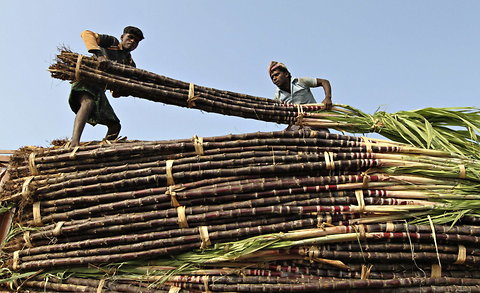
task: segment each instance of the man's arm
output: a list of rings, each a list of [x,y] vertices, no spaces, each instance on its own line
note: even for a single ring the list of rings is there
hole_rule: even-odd
[[[331,86],[328,80],[324,79],[317,78],[316,80],[317,82],[317,86],[319,86],[323,87],[325,95],[325,97],[321,104],[324,104],[327,110],[332,108]]]
[[[107,35],[101,35],[92,31],[86,30],[81,33],[81,36],[85,44],[88,51],[89,52],[94,54],[98,57],[102,56],[103,54],[102,55],[101,47],[106,48],[118,44],[118,40],[115,37]]]
[[[331,109],[332,105],[331,88],[329,81],[325,79],[315,78],[304,77],[298,79],[301,84],[308,87],[323,87],[325,95],[325,97],[321,103],[325,105],[326,109]]]

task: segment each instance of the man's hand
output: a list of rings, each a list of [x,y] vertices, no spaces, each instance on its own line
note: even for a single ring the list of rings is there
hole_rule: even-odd
[[[107,57],[102,55],[103,56],[98,56],[97,59],[99,62],[103,62],[108,61]]]
[[[109,66],[110,62],[107,57],[102,55],[103,56],[98,56],[97,59],[99,62],[99,69],[102,70],[106,69]]]
[[[322,102],[322,104],[324,104],[326,110],[330,110],[332,107],[333,106],[331,96],[326,96]]]

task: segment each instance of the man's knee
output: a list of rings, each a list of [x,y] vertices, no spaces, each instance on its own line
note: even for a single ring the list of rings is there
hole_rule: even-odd
[[[109,133],[113,133],[111,134],[117,133],[117,134],[119,133],[121,129],[121,125],[120,122],[114,122],[112,123],[107,125],[108,129],[109,129]]]
[[[80,95],[79,98],[80,107],[92,107],[94,104],[94,100],[92,96],[88,93],[85,92]]]

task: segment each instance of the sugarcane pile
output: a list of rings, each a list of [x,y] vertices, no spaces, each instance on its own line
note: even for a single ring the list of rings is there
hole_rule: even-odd
[[[430,108],[408,111],[402,111],[392,114],[382,111],[370,115],[348,105],[336,105],[328,111],[320,104],[297,105],[281,103],[275,100],[201,86],[167,77],[144,70],[116,63],[100,63],[94,58],[63,50],[57,57],[57,62],[49,67],[52,77],[63,80],[87,82],[120,93],[158,102],[210,112],[283,124],[335,129],[343,132],[354,133],[365,133],[376,132],[393,141],[402,142],[425,148],[450,151],[455,153],[479,158],[480,140],[477,135],[480,131],[480,110],[474,107],[454,108]]]
[[[278,292],[359,291],[446,292],[454,290],[479,291],[480,277],[479,160],[443,151],[424,149],[389,141],[306,130],[244,134],[165,141],[118,141],[86,144],[72,149],[61,147],[21,149],[14,155],[8,170],[10,178],[1,188],[2,206],[15,214],[11,233],[3,246],[3,277],[6,283],[20,291],[79,292]]]

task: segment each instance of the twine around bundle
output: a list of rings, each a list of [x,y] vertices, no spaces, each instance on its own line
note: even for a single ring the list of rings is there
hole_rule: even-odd
[[[459,247],[459,249],[456,261],[455,260],[454,264],[461,265],[465,263],[466,259],[466,247],[464,245],[460,244]]]
[[[34,178],[34,176],[30,176],[26,178],[26,179],[22,185],[22,192],[21,190],[22,197],[25,201],[29,201],[31,196],[31,192],[29,187],[31,182]]]
[[[298,104],[297,105],[297,114],[298,112],[296,119],[296,125],[297,125],[301,127],[303,126],[304,112],[302,105]]]
[[[79,54],[77,58],[77,60],[75,70],[75,80],[73,81],[80,81],[80,68],[83,56],[84,55]]]
[[[41,216],[40,205],[41,204],[38,200],[38,202],[33,203],[32,207],[33,211],[33,221],[35,225],[40,226],[42,225],[42,220]]]
[[[326,169],[329,170],[334,170],[335,168],[334,160],[333,155],[334,157],[334,153],[332,152],[325,151],[324,154],[324,156],[326,164]]]
[[[388,232],[394,232],[395,230],[395,224],[394,226],[393,222],[389,221],[390,222],[386,222],[386,227],[385,231]]]
[[[52,232],[53,236],[57,236],[61,235],[61,230],[63,226],[65,223],[65,221],[59,221],[55,226],[54,230]]]
[[[176,208],[182,205],[178,202],[176,195],[176,190],[177,190],[175,186],[171,185],[172,186],[168,186],[166,191],[165,194],[170,197],[171,206]]]
[[[365,145],[366,149],[367,152],[370,153],[372,152],[372,143],[370,139],[364,136],[361,137],[361,138],[363,141]]]
[[[180,206],[176,208],[178,209],[177,210],[178,222],[180,228],[187,228],[189,227],[186,216],[185,212],[185,208],[184,206]]]
[[[29,154],[28,161],[28,165],[30,173],[34,176],[39,174],[39,172],[35,164],[35,158],[36,154],[37,153],[33,152]]]
[[[193,145],[194,143],[195,152],[196,154],[200,156],[200,155],[204,155],[203,141],[203,137],[200,137],[196,135],[192,137]]]
[[[27,247],[30,248],[34,247],[33,246],[30,239],[30,231],[25,231],[23,234],[23,238]]]
[[[208,227],[206,226],[200,226],[198,227],[201,240],[200,250],[201,249],[205,249],[212,244],[211,243],[209,236]]]
[[[103,288],[105,284],[105,280],[106,281],[103,277],[99,282],[99,283],[97,287],[96,293],[100,293],[103,292]]]
[[[194,88],[194,84],[192,83],[189,84],[189,89],[187,101],[187,107],[190,108],[195,107],[195,101],[199,98],[195,96]]]
[[[361,270],[361,274],[360,278],[363,280],[367,280],[369,278],[371,270],[373,267],[373,265],[369,264],[368,266],[364,264],[362,264]]]
[[[173,176],[172,171],[174,160],[167,160],[166,163],[166,174],[167,186],[171,186],[175,184]]]
[[[362,189],[358,189],[356,190],[355,191],[355,195],[358,203],[359,213],[363,213],[365,210],[365,203],[364,198],[363,191]]]
[[[210,278],[206,275],[202,277],[204,286],[204,293],[211,293],[210,289],[209,291],[209,287],[208,284],[209,286],[208,280]]]

